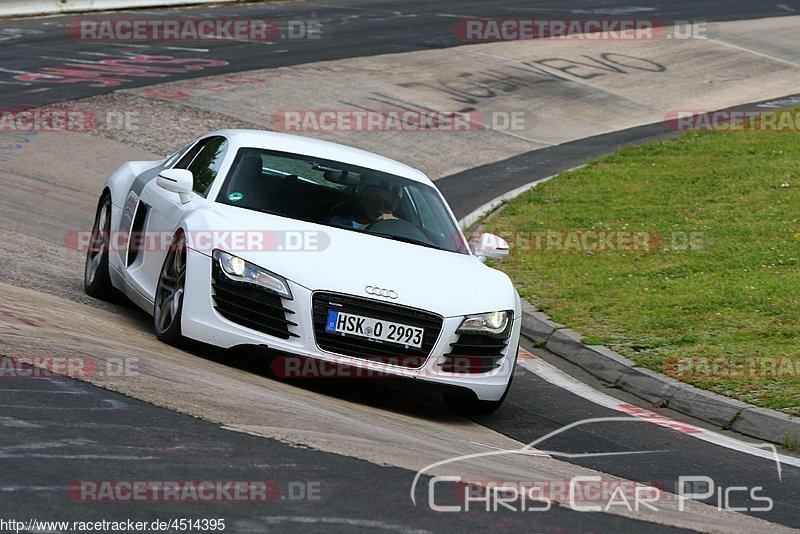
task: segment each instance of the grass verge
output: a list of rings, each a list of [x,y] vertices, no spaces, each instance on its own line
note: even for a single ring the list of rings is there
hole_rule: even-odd
[[[485,230],[507,237],[513,249],[509,259],[491,263],[511,275],[522,296],[557,320],[581,333],[589,343],[609,345],[638,364],[703,388],[754,404],[800,416],[800,138],[795,132],[695,132],[646,146],[631,147],[540,185],[514,200],[486,222]]]

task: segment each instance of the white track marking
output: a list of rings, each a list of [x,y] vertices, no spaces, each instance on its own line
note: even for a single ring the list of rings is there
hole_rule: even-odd
[[[103,406],[97,407],[84,407],[62,406],[23,405],[14,405],[8,404],[4,405],[4,408],[26,409],[37,410],[73,411],[79,410],[82,411],[118,410],[123,410],[127,408],[126,404],[124,402],[112,399],[100,399]]]
[[[644,12],[651,12],[657,10],[651,7],[629,6],[630,7],[608,8],[578,9],[571,9],[570,12],[576,14],[592,14],[615,15],[621,15]]]
[[[798,63],[773,56],[760,52],[744,47],[740,46],[727,42],[716,39],[708,38],[707,40],[718,44],[732,48],[775,61],[790,65],[796,67],[800,67],[800,63]]]
[[[37,394],[48,394],[71,395],[84,395],[88,393],[79,391],[64,391],[60,390],[56,391],[50,390],[41,390],[19,389],[12,389],[0,388],[0,391],[5,392],[21,393],[25,393],[29,394],[33,392]]]
[[[474,441],[470,441],[468,442],[485,448],[499,451],[503,451],[508,450],[502,448],[490,445],[489,445]],[[537,456],[546,456],[548,455],[540,454],[534,454]]]
[[[149,461],[163,459],[163,457],[149,456],[113,455],[89,454],[75,454],[77,455],[67,454],[62,455],[54,454],[34,453],[22,454],[0,453],[0,459],[47,459],[70,460],[87,460],[132,461]]]
[[[13,428],[42,428],[42,426],[37,424],[15,418],[14,417],[0,416],[0,427]]]
[[[26,452],[24,451],[41,450],[70,446],[82,446],[91,445],[95,442],[84,438],[79,438],[75,439],[64,439],[45,442],[36,442],[5,446],[0,448],[0,454],[5,453]]]
[[[582,382],[540,359],[519,359],[517,364],[527,369],[548,382],[601,406],[645,420],[651,423],[678,431],[700,440],[777,463],[779,477],[781,473],[780,465],[785,464],[800,467],[800,458],[779,454],[772,444],[755,445],[744,442],[731,437],[675,420],[657,413],[643,410],[639,413],[631,413],[622,408],[629,405]],[[765,447],[773,450],[764,450],[757,447]]]
[[[25,491],[48,492],[64,492],[64,486],[0,486],[0,492],[16,492]]]
[[[162,48],[169,50],[194,51],[199,52],[209,52],[209,48],[192,48],[188,47],[170,46],[166,46]]]
[[[136,44],[132,43],[124,43],[114,42],[111,46],[121,47],[142,48],[146,49],[153,48],[153,45]]]

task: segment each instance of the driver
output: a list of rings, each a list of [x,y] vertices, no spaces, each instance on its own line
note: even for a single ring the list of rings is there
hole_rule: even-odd
[[[390,191],[377,186],[368,186],[362,192],[360,196],[360,203],[368,224],[383,220],[388,220],[397,219],[394,213],[398,203],[398,199],[396,195]]]
[[[354,228],[363,229],[373,223],[383,220],[392,220],[397,219],[394,213],[397,207],[399,200],[396,194],[377,185],[368,185],[360,192],[358,201],[356,206],[355,213],[345,216],[338,215],[331,217],[331,223]]]

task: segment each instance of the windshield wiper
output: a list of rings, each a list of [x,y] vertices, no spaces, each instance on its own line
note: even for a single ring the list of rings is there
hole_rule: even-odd
[[[414,244],[438,250],[447,250],[430,243],[412,238],[385,233],[379,232],[371,232],[367,231],[368,234],[382,236],[393,240],[407,243]]]

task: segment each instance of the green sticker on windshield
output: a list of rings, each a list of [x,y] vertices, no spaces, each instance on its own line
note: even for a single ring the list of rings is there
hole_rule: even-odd
[[[236,202],[242,199],[243,198],[243,194],[239,192],[233,192],[229,194],[227,198],[232,202]]]

